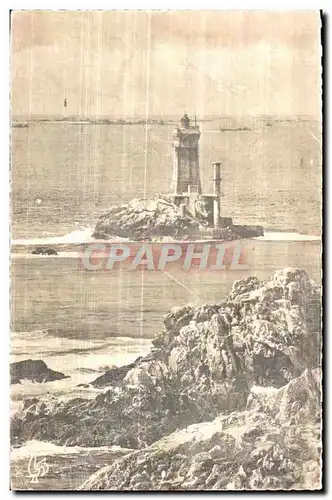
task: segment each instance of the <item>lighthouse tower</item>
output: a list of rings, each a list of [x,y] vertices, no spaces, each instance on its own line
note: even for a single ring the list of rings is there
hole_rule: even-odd
[[[197,125],[192,126],[189,118],[186,113],[181,120],[179,127],[173,131],[173,140],[174,158],[173,167],[172,190],[173,194],[180,195],[187,193],[191,194],[194,193],[201,194],[202,190],[200,177],[199,162],[199,147],[200,131]]]

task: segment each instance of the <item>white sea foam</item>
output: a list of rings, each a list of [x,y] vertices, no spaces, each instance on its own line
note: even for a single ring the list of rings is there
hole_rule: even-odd
[[[46,245],[69,244],[92,243],[97,243],[103,240],[92,238],[92,235],[94,230],[93,226],[79,230],[75,230],[66,234],[62,236],[51,236],[42,238],[38,238],[16,239],[12,240],[12,245]],[[127,241],[127,238],[115,237],[110,240],[104,240],[106,241]]]
[[[70,377],[42,384],[27,380],[21,381],[21,384],[12,385],[11,389],[12,399],[18,399],[43,395],[46,393],[73,397],[74,394],[86,397],[93,397],[95,391],[91,388],[77,387],[78,384],[87,384],[106,371],[107,367],[127,365],[139,357],[149,353],[151,346],[151,340],[144,338],[114,337],[99,339],[71,339],[60,337],[50,330],[39,330],[30,332],[13,332],[11,348],[11,362],[16,362],[28,359],[42,359],[50,369],[61,372]]]
[[[83,255],[79,252],[71,251],[65,251],[61,252],[57,252],[57,255],[40,255],[36,254],[36,255],[29,253],[17,253],[13,252],[11,256],[12,258],[17,259],[43,259],[64,258],[69,258],[76,259],[81,257]]]
[[[57,336],[45,330],[40,330],[35,332],[13,332],[12,336],[11,351],[11,362],[16,362],[28,359],[42,359],[46,363],[48,367],[54,370],[63,372],[68,375],[81,377],[83,374],[78,372],[79,368],[98,372],[102,366],[122,366],[135,360],[139,355],[146,354],[150,351],[151,345],[151,340],[144,338],[115,337],[99,339],[71,339]]]
[[[266,387],[262,386],[252,386],[251,388],[251,392],[257,394],[265,394],[274,393],[278,391],[278,389],[274,387],[270,386]]]
[[[313,235],[309,235],[293,232],[270,232],[266,231],[263,236],[262,236],[255,238],[256,240],[269,241],[319,241],[321,237]]]
[[[11,450],[11,460],[26,458],[30,458],[32,454],[37,456],[52,455],[64,455],[79,454],[83,452],[94,451],[117,451],[122,449],[118,446],[105,447],[107,446],[98,447],[94,448],[75,446],[60,446],[47,442],[35,440],[30,440],[32,441],[27,441],[24,445],[19,448],[15,448]]]
[[[62,236],[53,236],[42,238],[20,239],[12,240],[12,245],[35,245],[58,244],[69,244],[91,242],[95,242],[96,240],[90,236],[93,232],[93,228],[89,227],[81,230],[76,230],[66,234]]]
[[[97,240],[91,236],[93,232],[94,227],[91,227],[80,230],[76,230],[61,236],[53,236],[42,238],[18,239],[12,241],[12,245],[52,245],[69,244],[92,243],[97,243],[103,241],[103,240]],[[320,237],[316,235],[310,235],[293,232],[266,231],[264,235],[254,239],[265,241],[319,241]],[[119,241],[128,241],[128,238],[115,237],[110,240],[105,240],[109,243],[113,241],[115,242]],[[59,256],[68,256],[67,254],[77,254],[74,252],[59,252]],[[163,242],[174,241],[170,238],[163,238]],[[49,257],[49,256],[36,255],[36,257]]]

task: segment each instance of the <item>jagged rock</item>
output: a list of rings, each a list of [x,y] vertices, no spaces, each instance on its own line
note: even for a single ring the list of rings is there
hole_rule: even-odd
[[[195,424],[161,439],[147,448],[129,454],[97,472],[81,486],[80,490],[137,490],[144,480],[144,488],[148,490],[255,490],[305,489],[316,490],[321,489],[321,442],[320,423],[321,417],[320,376],[318,370],[304,372],[301,376],[280,389],[268,394],[259,395],[262,399],[262,406],[258,409],[235,412],[227,416],[219,416],[214,421]],[[294,401],[299,404],[294,409]]]
[[[238,239],[251,238],[259,237],[260,236],[264,236],[264,230],[262,226],[237,225],[230,225],[217,230],[214,234],[218,238],[226,241],[230,241]]]
[[[40,383],[48,382],[56,380],[60,380],[64,378],[68,378],[63,373],[52,370],[48,368],[44,361],[40,360],[33,360],[30,359],[18,362],[10,364],[10,374],[11,384],[19,384],[21,380],[25,379]]]
[[[196,217],[188,213],[182,216],[178,206],[173,203],[166,197],[159,198],[134,199],[123,205],[113,207],[100,216],[92,235],[95,239],[108,239],[116,236],[138,241],[147,241],[164,237],[171,237],[175,239],[191,239],[202,238],[208,227],[213,228],[213,217],[212,212],[207,210],[207,204],[202,200],[196,203]],[[251,238],[265,235],[262,226],[231,225],[214,231],[216,238],[227,241],[245,238]]]
[[[154,198],[150,199],[133,199],[128,204],[117,207],[113,207],[101,216],[98,221],[92,236],[97,239],[107,239],[113,236],[117,236],[127,238],[138,241],[147,240],[157,237],[169,236],[179,240],[185,237],[189,237],[198,231],[199,223],[189,215],[182,217],[178,207],[165,198]]]
[[[188,306],[172,309],[164,318],[165,331],[158,333],[157,348],[130,368],[125,367],[106,376],[104,380],[110,386],[106,392],[89,401],[80,399],[52,406],[52,417],[46,426],[41,425],[46,411],[38,406],[34,412],[27,411],[13,419],[12,434],[14,441],[20,442],[28,437],[63,444],[69,441],[73,445],[118,445],[133,448],[143,448],[164,436],[192,424],[214,419],[218,414],[245,410],[249,394],[249,402],[254,408],[263,406],[262,399],[250,394],[251,388],[255,385],[278,388],[284,386],[297,377],[307,368],[311,369],[320,366],[320,290],[304,271],[292,269],[276,272],[270,281],[262,282],[255,278],[249,278],[235,282],[230,295],[219,303],[194,307]],[[294,406],[300,403],[294,399]]]
[[[119,367],[115,367],[108,370],[102,375],[98,377],[93,381],[91,383],[92,386],[97,387],[107,387],[112,385],[116,385],[122,382],[125,377],[130,370],[135,367],[138,362],[143,358],[139,357],[135,362],[124,366]]]
[[[48,247],[36,247],[31,253],[34,255],[58,255],[57,251],[55,249]]]

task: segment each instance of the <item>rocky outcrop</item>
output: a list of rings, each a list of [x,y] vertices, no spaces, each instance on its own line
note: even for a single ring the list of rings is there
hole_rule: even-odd
[[[58,255],[57,251],[55,249],[48,247],[36,247],[31,253],[34,255]]]
[[[115,371],[105,377],[102,384],[109,382],[108,390],[89,401],[79,399],[68,402],[50,401],[35,401],[12,421],[12,440],[19,443],[29,438],[45,440],[60,444],[88,446],[117,445],[138,449],[147,446],[178,429],[182,429],[191,424],[212,420],[221,414],[244,411],[253,386],[281,388],[308,369],[320,366],[320,290],[304,271],[293,269],[286,269],[275,273],[269,282],[261,282],[256,276],[236,281],[229,296],[216,304],[193,307],[189,306],[173,308],[165,317],[164,328],[153,341],[154,347],[149,355],[119,372]]]
[[[213,231],[213,237],[225,241],[232,241],[240,239],[254,238],[264,236],[264,230],[262,226],[238,225],[230,225]]]
[[[65,402],[53,397],[43,398],[25,401],[24,408],[11,419],[11,440],[13,445],[20,445],[30,438],[51,442],[58,445],[77,446],[110,446],[114,445],[135,449],[142,448],[179,428],[182,428],[191,423],[209,418],[208,413],[203,411],[200,405],[191,400],[170,380],[162,378],[158,370],[165,365],[147,364],[146,370],[140,368],[121,384],[111,387],[91,400],[79,398]],[[156,380],[156,373],[160,377]]]
[[[181,239],[192,236],[198,232],[199,223],[188,215],[182,217],[177,206],[166,199],[162,198],[153,198],[151,199],[134,199],[125,205],[113,207],[101,216],[98,221],[92,236],[97,239],[108,239],[115,236],[132,239],[136,241],[149,240],[155,238],[168,236],[177,239]]]
[[[196,424],[175,432],[144,449],[129,454],[117,460],[111,465],[100,470],[81,486],[81,490],[259,490],[316,490],[321,488],[321,442],[320,423],[321,419],[320,374],[318,370],[307,371],[278,390],[262,394],[250,395],[244,410],[231,413],[227,416],[221,415],[211,422]]]
[[[128,238],[135,241],[149,241],[169,237],[176,240],[189,240],[209,238],[213,237],[225,241],[262,236],[264,232],[262,226],[229,225],[212,232],[213,220],[212,214],[208,209],[207,205],[202,201],[196,203],[196,219],[188,213],[182,216],[178,207],[166,198],[134,199],[127,204],[113,207],[100,216],[92,236],[97,239],[106,239],[117,237]]]
[[[61,379],[68,378],[63,373],[52,370],[48,368],[44,361],[40,360],[33,360],[30,359],[22,361],[13,363],[10,366],[10,374],[11,384],[19,384],[24,379],[29,380],[34,382],[43,383]]]
[[[230,295],[223,301],[213,305],[206,305],[194,308],[188,306],[173,309],[165,318],[165,329],[151,342],[157,347],[169,353],[168,363],[170,368],[183,383],[195,384],[202,380],[203,373],[213,383],[224,382],[235,377],[244,377],[249,385],[253,384],[280,387],[301,373],[305,368],[318,366],[320,358],[320,294],[317,286],[312,282],[304,271],[293,269],[286,269],[275,273],[271,281],[264,283],[254,276],[234,282]],[[192,371],[191,367],[198,369],[199,377]]]
[[[135,362],[128,365],[123,366],[119,367],[115,367],[108,370],[102,375],[101,375],[91,382],[91,385],[95,387],[104,387],[115,386],[121,383],[127,374],[131,369],[135,367],[142,358],[140,356]]]
[[[234,225],[229,228],[236,234],[237,239],[258,237],[260,236],[264,236],[264,230],[262,226],[256,225]]]

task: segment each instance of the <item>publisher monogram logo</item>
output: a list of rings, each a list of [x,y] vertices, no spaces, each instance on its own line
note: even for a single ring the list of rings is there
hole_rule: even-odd
[[[45,458],[38,460],[36,455],[31,455],[28,464],[28,470],[29,476],[31,479],[31,483],[39,483],[38,479],[39,477],[43,477],[47,474],[49,470],[49,466],[46,461],[46,458]]]
[[[249,266],[246,262],[245,248],[239,243],[190,243],[183,242],[179,243],[114,243],[110,244],[102,243],[95,243],[81,246],[81,262],[84,269],[93,271],[100,270],[110,271],[123,267],[133,270],[163,271],[176,267],[186,271],[195,270],[205,271],[238,270],[248,270]]]

